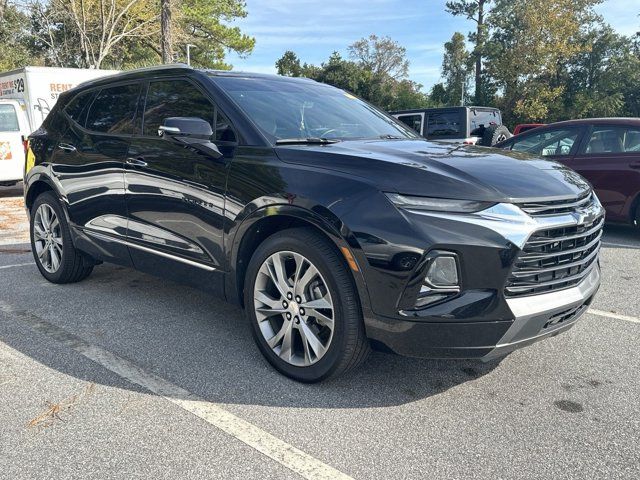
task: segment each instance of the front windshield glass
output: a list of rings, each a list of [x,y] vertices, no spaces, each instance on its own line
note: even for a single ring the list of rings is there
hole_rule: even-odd
[[[321,138],[331,140],[367,139],[380,138],[418,138],[415,133],[381,111],[344,91],[324,84],[307,81],[290,81],[278,79],[226,77],[217,76],[213,79],[222,89],[226,91],[272,142],[285,139]]]

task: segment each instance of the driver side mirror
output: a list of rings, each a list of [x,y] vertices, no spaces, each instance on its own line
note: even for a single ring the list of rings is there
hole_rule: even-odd
[[[163,123],[158,129],[158,135],[163,138],[167,138],[212,156],[217,159],[223,157],[217,146],[211,140],[213,131],[210,123],[203,119],[195,117],[169,117],[164,119]]]

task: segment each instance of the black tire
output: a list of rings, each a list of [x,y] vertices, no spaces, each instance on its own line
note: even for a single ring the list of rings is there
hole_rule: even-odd
[[[507,127],[503,125],[492,125],[484,129],[482,140],[482,146],[492,146],[507,139],[512,137],[512,135],[509,131]]]
[[[357,367],[365,361],[370,351],[370,346],[365,332],[361,306],[355,285],[350,273],[336,249],[329,241],[311,229],[303,228],[295,228],[276,233],[264,241],[254,252],[247,269],[244,286],[244,306],[253,336],[261,352],[273,367],[284,375],[301,382],[312,383],[340,375]],[[302,255],[314,265],[326,281],[331,298],[334,299],[334,323],[333,336],[325,354],[315,363],[303,367],[290,364],[278,356],[268,344],[259,327],[254,304],[254,286],[262,264],[275,252],[294,252]]]
[[[35,262],[42,275],[50,282],[58,284],[73,283],[81,281],[90,275],[93,269],[95,263],[91,258],[77,250],[73,245],[71,234],[65,213],[56,196],[53,192],[48,191],[39,195],[36,199],[32,207],[30,214],[31,219],[30,224],[30,233],[31,247]],[[60,225],[60,233],[62,240],[62,256],[58,269],[54,272],[50,272],[46,270],[36,251],[34,230],[35,220],[35,215],[39,207],[44,204],[48,205],[55,213]]]

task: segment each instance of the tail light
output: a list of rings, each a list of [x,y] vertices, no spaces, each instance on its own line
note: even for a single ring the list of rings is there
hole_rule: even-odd
[[[22,137],[22,141],[25,155],[27,154],[29,147],[29,140],[23,136]]]

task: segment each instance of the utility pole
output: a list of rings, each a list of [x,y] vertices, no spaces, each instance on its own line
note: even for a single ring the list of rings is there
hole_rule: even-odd
[[[190,53],[190,48],[195,47],[196,47],[196,45],[190,44],[186,44],[186,55],[187,65],[190,66],[190,58],[191,60]]]
[[[165,64],[172,63],[173,61],[172,41],[171,34],[171,16],[172,16],[170,0],[161,0],[161,51],[162,63]]]

